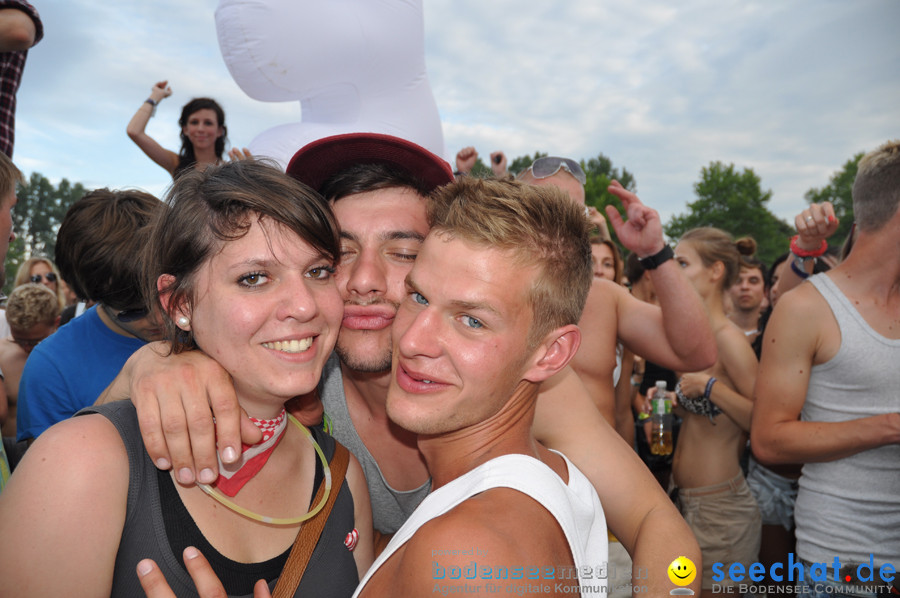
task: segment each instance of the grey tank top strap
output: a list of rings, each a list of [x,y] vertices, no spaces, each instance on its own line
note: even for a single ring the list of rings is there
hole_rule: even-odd
[[[326,417],[331,426],[330,433],[353,453],[361,464],[368,484],[372,505],[374,526],[380,533],[391,534],[397,531],[430,491],[431,485],[430,479],[420,487],[409,491],[396,490],[389,485],[376,461],[360,437],[350,417],[346,402],[339,358],[333,353],[326,363],[319,387],[319,393],[324,405]]]

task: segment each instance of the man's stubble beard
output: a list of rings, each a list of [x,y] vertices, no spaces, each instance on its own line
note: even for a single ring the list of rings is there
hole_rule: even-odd
[[[347,366],[350,370],[366,373],[382,373],[390,371],[392,363],[392,351],[390,348],[380,355],[356,355],[342,345],[340,336],[339,334],[335,350],[343,364]]]

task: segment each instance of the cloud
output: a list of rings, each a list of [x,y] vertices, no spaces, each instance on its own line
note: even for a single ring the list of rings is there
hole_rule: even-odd
[[[770,208],[787,220],[803,206],[803,192],[821,185],[852,156],[900,134],[898,114],[900,48],[892,28],[900,21],[900,4],[892,0],[799,0],[791,3],[691,0],[673,5],[667,2],[606,3],[583,0],[560,3],[479,2],[424,2],[426,65],[443,122],[447,157],[472,144],[484,155],[501,148],[511,157],[542,151],[588,159],[602,152],[635,175],[640,195],[667,217],[685,210],[701,168],[716,160],[754,169],[773,196]],[[16,158],[26,169],[35,169],[54,181],[64,177],[89,185],[138,186],[160,194],[169,183],[168,175],[145,157],[124,135],[125,126],[156,80],[168,78],[176,94],[161,105],[149,129],[165,147],[177,148],[177,120],[181,105],[196,95],[214,96],[225,106],[231,142],[242,146],[266,128],[301,119],[298,103],[267,104],[248,98],[231,79],[219,54],[213,16],[216,0],[130,0],[102,6],[87,0],[47,0],[40,6],[47,36],[30,54],[20,96]]]

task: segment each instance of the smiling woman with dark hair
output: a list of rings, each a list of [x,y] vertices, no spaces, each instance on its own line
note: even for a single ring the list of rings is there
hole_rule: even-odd
[[[178,122],[180,129],[181,148],[178,154],[163,147],[145,132],[147,124],[161,101],[173,93],[166,80],[154,84],[149,96],[139,108],[127,126],[127,134],[149,158],[169,172],[174,178],[191,168],[204,168],[208,166],[221,164],[227,139],[227,130],[224,110],[215,100],[208,98],[196,98],[185,104]],[[250,157],[249,150],[234,148],[229,153],[229,157],[234,160]]]
[[[0,561],[4,586],[15,595],[134,596],[142,593],[136,568],[143,559],[154,559],[177,596],[199,595],[179,557],[191,558],[195,547],[203,551],[230,596],[249,596],[260,579],[272,588],[282,576],[292,546],[308,541],[315,547],[298,587],[290,595],[349,597],[373,558],[371,511],[366,483],[359,464],[351,455],[344,479],[335,464],[346,451],[321,429],[309,429],[285,412],[285,401],[314,391],[336,339],[344,307],[332,274],[340,256],[338,229],[327,203],[314,192],[276,169],[255,161],[243,161],[185,174],[175,181],[164,208],[152,224],[144,256],[145,287],[163,320],[167,338],[177,350],[200,350],[216,360],[229,375],[240,405],[262,431],[262,441],[246,448],[234,465],[220,466],[220,477],[210,485],[180,485],[174,472],[158,470],[143,448],[136,411],[129,400],[89,409],[47,431],[29,450],[34,458],[23,461],[0,498]],[[323,528],[318,539],[305,535],[321,521]],[[43,575],[47,562],[54,563],[55,575]]]

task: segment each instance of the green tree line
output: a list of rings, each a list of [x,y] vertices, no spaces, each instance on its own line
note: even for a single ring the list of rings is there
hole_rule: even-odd
[[[741,169],[733,165],[715,161],[701,169],[699,179],[694,185],[695,200],[688,203],[686,212],[672,217],[664,225],[664,230],[670,241],[675,242],[685,231],[702,226],[713,226],[727,231],[736,238],[751,236],[757,241],[757,256],[767,265],[789,249],[789,239],[794,233],[793,223],[783,221],[767,208],[772,195],[771,190],[763,190],[761,178],[750,168]],[[848,235],[853,218],[851,192],[859,161],[864,153],[859,153],[845,163],[821,189],[811,189],[804,195],[808,203],[831,201],[841,223],[837,233],[829,240],[832,245],[840,246]],[[621,211],[619,200],[607,192],[607,188],[611,180],[616,179],[626,188],[632,191],[636,189],[635,176],[625,168],[615,167],[611,159],[601,153],[597,157],[579,161],[588,179],[585,185],[586,204],[597,207],[602,213],[605,205],[612,205]],[[532,156],[519,156],[511,161],[508,168],[511,173],[516,174],[527,168],[533,161],[548,154],[537,152]],[[493,176],[490,168],[482,163],[480,159],[472,171],[472,176]]]
[[[32,173],[25,184],[18,184],[16,190],[17,202],[12,211],[12,221],[16,239],[11,243],[5,264],[6,284],[3,289],[6,294],[10,292],[18,267],[32,256],[45,256],[54,259],[57,232],[62,221],[70,206],[84,195],[86,190],[81,183],[72,184],[66,179],[62,179],[56,187],[45,177],[38,173]]]
[[[780,220],[766,207],[772,195],[770,190],[763,190],[760,177],[750,168],[741,168],[716,161],[701,169],[699,180],[694,184],[695,200],[688,203],[686,212],[672,217],[664,226],[665,234],[673,241],[690,228],[701,226],[714,226],[727,231],[737,238],[748,235],[757,240],[759,257],[767,264],[788,249],[788,239],[793,233],[793,224]],[[7,283],[3,290],[8,294],[19,265],[32,256],[54,257],[56,237],[60,225],[70,206],[87,192],[83,185],[63,179],[55,186],[40,173],[31,173],[26,184],[17,186],[18,203],[12,212],[13,228],[17,237],[11,245],[5,265]],[[830,243],[838,245],[846,238],[853,220],[851,192],[859,161],[864,154],[859,153],[847,161],[822,188],[810,189],[804,196],[809,203],[831,201],[842,224]],[[612,159],[601,153],[594,157],[579,162],[587,177],[585,187],[586,203],[603,212],[605,206],[612,205],[621,210],[618,200],[606,190],[613,178],[630,190],[636,190],[635,176],[625,168],[614,166]],[[516,174],[527,168],[535,160],[548,154],[537,152],[533,155],[518,156],[509,163],[509,172]],[[475,176],[492,176],[491,170],[479,158],[471,174]]]

